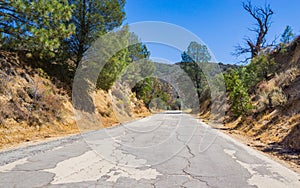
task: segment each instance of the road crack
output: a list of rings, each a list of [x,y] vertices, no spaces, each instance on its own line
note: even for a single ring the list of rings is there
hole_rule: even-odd
[[[180,136],[178,132],[176,132],[176,137],[178,141],[182,142],[185,146],[188,152],[191,156],[191,157],[180,156],[183,158],[187,161],[187,165],[182,169],[183,175],[188,176],[189,178],[189,180],[184,182],[179,187],[186,188],[185,184],[189,182],[191,180],[195,180],[206,184],[206,186],[211,187],[212,187],[208,182],[200,178],[204,178],[201,176],[197,176],[192,174],[187,171],[187,169],[191,167],[192,164],[190,160],[196,157],[196,156],[192,151],[191,147],[185,142],[178,137]]]

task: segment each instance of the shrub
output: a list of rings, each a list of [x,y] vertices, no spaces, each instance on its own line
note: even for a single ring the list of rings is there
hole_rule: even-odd
[[[234,69],[236,70],[230,70],[229,73],[225,74],[225,80],[228,93],[230,101],[231,101],[231,109],[234,114],[235,118],[241,115],[247,115],[250,111],[252,108],[252,106],[250,98],[248,94],[248,90],[245,86],[243,81],[241,78],[240,73],[238,69]],[[241,72],[244,73],[245,69],[241,69]]]
[[[143,100],[144,103],[148,108],[153,99],[159,99],[163,101],[167,106],[171,107],[173,103],[174,103],[176,99],[175,98],[174,88],[168,83],[163,80],[153,77],[149,78],[149,77],[142,80],[135,85],[136,86],[132,88],[132,92],[136,93],[137,98]],[[170,90],[171,91],[173,92],[171,94]]]
[[[294,80],[295,80],[298,74],[299,74],[299,70],[297,68],[293,68],[286,70],[286,71],[279,74],[275,74],[273,81],[274,79],[274,85],[279,86],[283,88],[288,85]]]
[[[41,68],[37,68],[36,70],[39,76],[46,79],[50,79],[49,75]]]
[[[256,105],[256,112],[262,112],[269,106],[268,93],[264,92],[260,92],[262,93],[258,96],[258,101]]]
[[[284,106],[287,102],[287,98],[285,94],[283,93],[282,89],[277,87],[278,88],[274,88],[268,95],[269,102],[269,106],[272,107]]]
[[[261,55],[257,57],[253,59],[252,59],[251,63],[245,67],[245,70],[242,75],[243,78],[242,78],[244,82],[246,87],[250,89],[251,88],[255,86],[258,83],[263,80],[268,80],[269,76],[275,71],[275,64],[274,60],[271,60],[268,56],[264,55]]]

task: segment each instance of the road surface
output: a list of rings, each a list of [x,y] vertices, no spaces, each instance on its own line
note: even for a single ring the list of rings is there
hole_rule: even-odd
[[[0,153],[0,187],[98,187],[102,188],[109,187],[131,188],[136,187],[142,188],[167,187],[240,187],[260,187],[285,188],[300,187],[299,175],[256,151],[238,142],[188,115],[177,112],[166,112],[143,119],[111,128],[94,131],[75,136],[7,151]]]

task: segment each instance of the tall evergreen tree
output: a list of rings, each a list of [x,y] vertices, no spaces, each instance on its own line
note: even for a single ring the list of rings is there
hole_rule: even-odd
[[[125,5],[125,0],[101,0],[103,1],[95,0],[69,0],[69,4],[75,6],[76,8],[73,13],[72,20],[68,23],[76,25],[76,32],[66,41],[67,51],[76,64],[77,66],[81,60],[84,54],[91,45],[101,35],[112,30],[117,27],[121,25],[125,17],[124,7]]]
[[[130,61],[129,65],[127,66],[126,71],[123,76],[122,79],[127,82],[130,86],[133,86],[137,80],[142,79],[145,77],[149,76],[153,73],[155,68],[154,63],[149,60],[150,53],[147,48],[145,44],[144,44],[139,40],[137,35],[133,33],[130,33],[129,38],[129,44],[131,44],[128,48],[128,54]]]
[[[282,35],[281,36],[281,41],[283,44],[287,44],[293,39],[294,35],[293,31],[291,26],[288,25],[288,27],[287,25]]]
[[[204,63],[209,63],[207,62],[211,60],[211,57],[208,50],[206,46],[193,41],[189,45],[186,51],[182,53],[182,62],[180,63],[180,67],[185,71],[190,78],[193,83],[197,93],[199,99],[199,103],[203,102],[207,97],[208,93],[209,95],[208,88],[208,84],[204,74],[202,70]]]
[[[145,44],[141,43],[137,35],[133,33],[130,33],[129,38],[129,43],[134,45],[130,45],[128,48],[130,55],[130,59],[131,57],[132,61],[136,61],[142,59],[148,59],[150,55],[150,53],[147,48]]]
[[[69,37],[75,29],[73,25],[67,26],[63,23],[67,21],[71,18],[73,6],[68,6],[67,0],[53,0],[49,1],[33,0],[20,0],[16,1],[2,0],[0,3],[0,41],[2,45],[1,48],[8,48],[17,50],[21,48],[26,50],[35,52],[42,56],[46,56],[50,55],[53,56],[60,46],[63,39]]]
[[[192,41],[189,45],[186,52],[183,52],[182,57],[182,62],[196,62],[198,63],[207,62],[212,59],[211,58],[210,54],[206,46],[204,45],[202,45],[194,41]]]

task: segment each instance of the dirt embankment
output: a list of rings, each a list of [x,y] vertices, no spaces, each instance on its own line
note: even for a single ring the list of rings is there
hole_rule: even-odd
[[[41,140],[48,138],[61,136],[79,133],[81,128],[76,125],[71,98],[71,79],[65,82],[52,75],[66,75],[56,71],[62,71],[55,64],[50,65],[46,68],[39,68],[33,59],[28,59],[24,56],[11,52],[0,51],[0,149],[6,148],[12,146],[25,142]],[[140,117],[146,116],[150,113],[141,100],[136,99],[134,95],[128,88],[120,86],[115,86],[111,91],[96,91],[93,97],[97,116],[104,127],[112,126],[122,121],[119,117],[126,117],[127,120]]]
[[[249,144],[261,150],[275,155],[284,160],[290,161],[299,166],[300,164],[300,82],[300,37],[298,37],[288,46],[287,46],[285,51],[277,51],[270,54],[271,59],[273,59],[276,64],[277,68],[274,74],[266,81],[262,81],[256,85],[255,90],[251,96],[253,106],[254,106],[253,112],[249,116],[232,120],[232,117],[226,116],[224,119],[228,121],[224,124],[224,129],[231,134],[235,134],[247,138]],[[208,117],[209,112],[201,116],[203,118]]]

